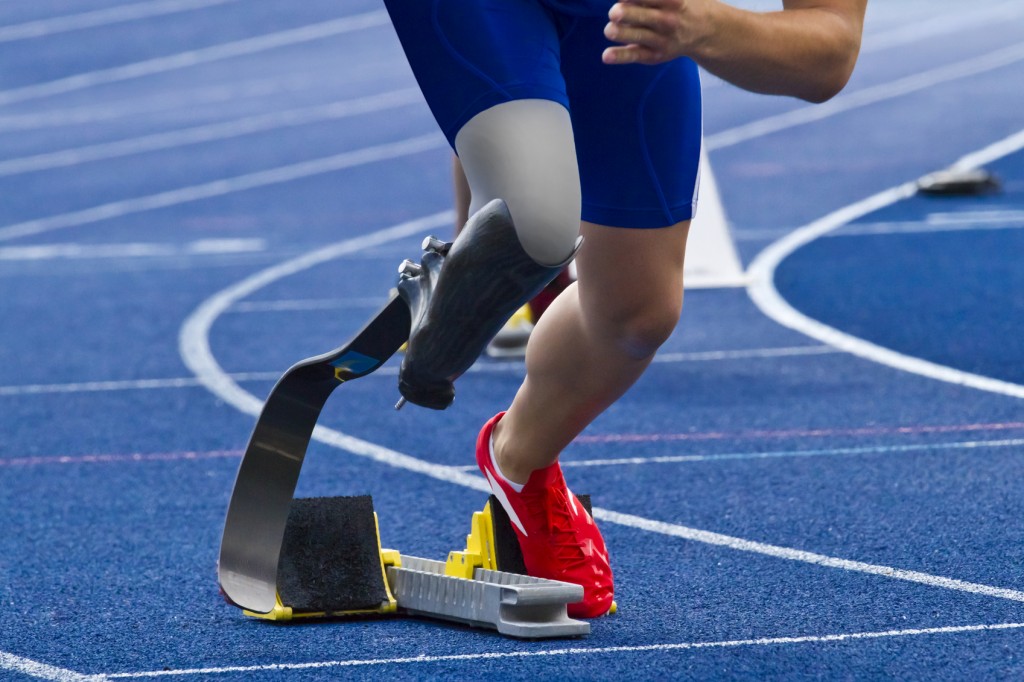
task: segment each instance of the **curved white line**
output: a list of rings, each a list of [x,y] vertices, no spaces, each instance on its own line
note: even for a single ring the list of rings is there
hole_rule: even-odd
[[[0,671],[7,670],[20,675],[58,682],[102,682],[107,679],[102,675],[88,675],[79,673],[0,651]]]
[[[959,370],[900,353],[840,331],[800,313],[780,295],[774,284],[775,271],[780,263],[799,248],[856,219],[913,195],[916,191],[916,183],[905,183],[855,203],[798,229],[767,247],[754,260],[748,268],[749,283],[748,292],[752,300],[765,315],[783,325],[846,352],[893,368],[950,383],[1018,398],[1024,398],[1024,386]],[[952,168],[963,170],[978,167],[1024,148],[1024,129],[977,152],[967,155],[955,163]]]
[[[445,212],[333,245],[259,272],[216,294],[201,305],[185,322],[179,335],[179,351],[186,365],[212,393],[246,414],[258,416],[262,407],[261,401],[245,391],[219,366],[209,346],[209,333],[215,320],[235,302],[277,280],[345,254],[451,222],[453,214]],[[1024,592],[850,560],[738,538],[595,507],[592,512],[595,519],[637,529],[768,556],[911,582],[929,586],[1024,602]],[[458,467],[434,464],[322,426],[317,426],[311,435],[314,439],[386,465],[425,475],[434,479],[489,493],[491,488],[481,477],[464,472]]]
[[[366,235],[340,242],[261,271],[214,295],[192,313],[182,326],[179,336],[179,351],[186,365],[208,390],[243,413],[257,418],[262,408],[262,401],[244,390],[220,367],[209,346],[209,332],[215,320],[236,302],[275,281],[347,254],[451,224],[455,221],[453,212],[445,211]],[[313,433],[314,439],[376,461],[485,492],[489,490],[485,482],[477,476],[468,474],[453,467],[429,463],[322,426],[317,426]]]

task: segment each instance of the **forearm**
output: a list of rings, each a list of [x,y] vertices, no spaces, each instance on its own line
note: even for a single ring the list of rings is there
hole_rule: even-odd
[[[843,88],[851,75],[859,52],[861,28],[847,17],[824,8],[804,8],[759,14],[720,4],[709,35],[691,56],[707,71],[744,89],[767,94],[789,95],[816,102],[828,100]]]
[[[849,79],[859,51],[866,0],[784,0],[782,11],[762,13],[739,9],[718,0],[621,0],[610,10],[606,36],[623,45],[607,49],[603,60],[610,64],[635,62],[653,64],[684,56],[690,57],[710,72],[740,87],[756,92],[794,96],[813,101],[823,101],[838,93]]]

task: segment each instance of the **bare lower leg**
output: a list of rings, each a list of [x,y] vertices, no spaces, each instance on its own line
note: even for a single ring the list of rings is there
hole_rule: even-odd
[[[504,418],[496,426],[493,437],[496,461],[505,476],[516,483],[526,483],[531,472],[555,462],[560,452],[594,419],[618,399],[634,384],[651,362],[654,353],[675,327],[682,304],[682,271],[688,222],[658,230],[624,230],[584,224],[585,244],[577,260],[579,283],[559,296],[545,314],[531,336],[527,354],[527,377]]]
[[[471,199],[471,190],[459,157],[452,155],[452,180],[453,186],[455,219],[454,228],[454,234],[458,236],[468,219]]]

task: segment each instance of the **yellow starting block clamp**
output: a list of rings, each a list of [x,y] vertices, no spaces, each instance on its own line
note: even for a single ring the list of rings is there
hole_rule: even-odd
[[[445,574],[449,576],[470,579],[474,577],[476,569],[498,570],[498,564],[495,550],[493,520],[491,512],[491,501],[489,500],[482,511],[474,513],[471,520],[471,531],[467,538],[465,550],[450,552],[445,565]]]
[[[467,537],[465,551],[450,551],[445,568],[446,575],[464,578],[473,578],[480,569],[516,574],[528,575],[517,538],[510,521],[499,500],[492,494],[482,511],[474,513],[471,522],[471,532]],[[588,512],[592,513],[590,496],[585,494],[577,496]],[[613,601],[608,614],[617,613],[617,603]]]

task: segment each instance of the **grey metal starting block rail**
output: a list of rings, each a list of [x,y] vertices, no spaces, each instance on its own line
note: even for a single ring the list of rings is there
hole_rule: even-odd
[[[590,623],[568,617],[566,605],[583,599],[583,588],[579,585],[504,572],[477,568],[472,579],[445,575],[445,562],[402,555],[400,565],[387,566],[388,582],[398,604],[399,612],[459,622],[478,627],[494,628],[502,635],[527,639],[585,636],[590,632]]]

